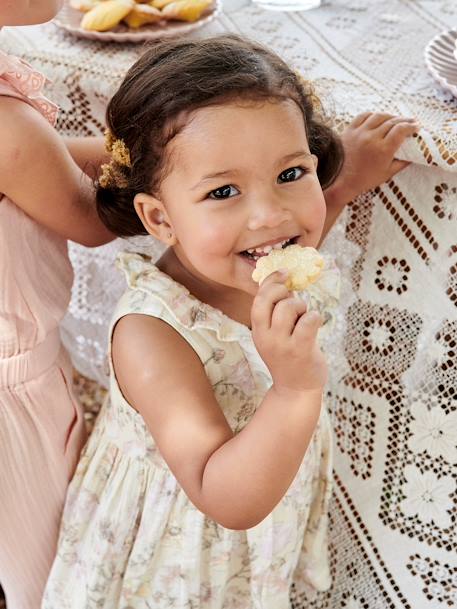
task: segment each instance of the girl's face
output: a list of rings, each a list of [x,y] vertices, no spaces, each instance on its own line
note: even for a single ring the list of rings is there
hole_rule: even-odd
[[[316,174],[316,158],[310,154],[301,110],[291,101],[243,104],[230,103],[196,110],[185,127],[168,145],[170,169],[160,187],[160,203],[163,207],[159,217],[164,217],[175,238],[174,251],[181,264],[198,280],[203,280],[210,290],[239,290],[254,295],[258,287],[251,277],[257,255],[290,243],[316,247],[321,237],[325,216],[325,203],[322,190]]]
[[[52,19],[58,12],[63,4],[63,0],[0,0],[0,26],[7,26],[30,25],[44,23]]]

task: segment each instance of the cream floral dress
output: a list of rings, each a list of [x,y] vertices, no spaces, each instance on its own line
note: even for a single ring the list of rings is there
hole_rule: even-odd
[[[331,435],[327,412],[323,409],[317,429],[294,481],[277,507],[258,525],[246,532],[225,529],[196,509],[187,497],[160,454],[142,418],[124,399],[111,369],[110,394],[82,456],[68,494],[57,555],[46,590],[42,609],[289,609],[290,586],[294,583],[298,593],[327,588],[330,582],[327,554],[327,513],[331,481]],[[272,382],[269,372],[256,350],[249,329],[193,297],[185,288],[157,269],[148,258],[137,254],[122,253],[117,264],[125,272],[129,287],[117,306],[111,327],[126,314],[139,313],[162,319],[173,327],[193,348],[201,360],[221,408],[234,432],[238,432],[248,423]]]

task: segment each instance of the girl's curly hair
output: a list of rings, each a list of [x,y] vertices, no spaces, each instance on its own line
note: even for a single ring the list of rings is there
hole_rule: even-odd
[[[112,164],[115,178],[97,186],[97,210],[102,221],[115,234],[122,236],[147,234],[132,205],[135,195],[141,192],[156,194],[167,169],[166,145],[185,126],[185,118],[192,110],[241,99],[252,101],[277,100],[294,100],[302,112],[310,151],[318,157],[318,176],[323,188],[329,186],[339,173],[343,162],[343,149],[339,137],[333,132],[311,85],[274,53],[259,44],[234,35],[224,35],[208,39],[192,41],[182,40],[164,41],[151,47],[131,68],[107,108],[107,124],[113,138],[124,141],[130,156],[130,165]]]

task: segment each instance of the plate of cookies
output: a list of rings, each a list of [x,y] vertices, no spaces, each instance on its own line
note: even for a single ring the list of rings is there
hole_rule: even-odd
[[[95,40],[115,42],[139,42],[171,36],[185,34],[202,26],[213,20],[220,11],[221,0],[153,0],[141,2],[137,0],[66,0],[62,9],[54,19],[54,23],[59,27],[76,36]]]

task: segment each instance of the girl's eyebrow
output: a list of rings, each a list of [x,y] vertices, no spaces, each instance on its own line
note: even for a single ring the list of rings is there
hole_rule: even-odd
[[[212,179],[229,176],[233,175],[239,172],[235,169],[232,170],[225,170],[205,175],[205,176],[201,178],[198,183],[193,186],[190,190],[194,190],[200,187],[203,183]]]
[[[229,169],[221,171],[208,174],[204,176],[200,179],[198,183],[191,187],[190,190],[196,190],[203,184],[207,181],[217,178],[232,176],[240,172],[236,169]],[[278,160],[277,164],[280,165],[294,159],[301,157],[305,157],[310,160],[312,157],[311,153],[303,149],[294,152],[286,155]]]
[[[280,159],[278,160],[278,164],[281,164],[295,159],[299,157],[305,157],[311,159],[312,159],[312,156],[310,152],[304,149],[301,149],[293,153],[286,155]]]

